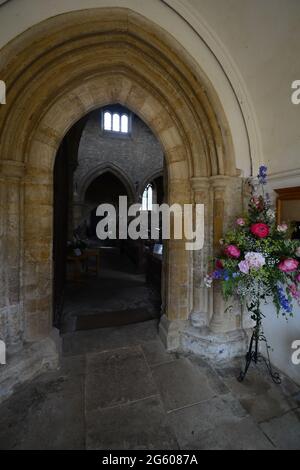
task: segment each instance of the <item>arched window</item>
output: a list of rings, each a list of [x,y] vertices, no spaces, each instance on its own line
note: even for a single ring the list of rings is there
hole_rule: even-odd
[[[124,133],[128,133],[128,116],[125,114],[124,113],[121,117],[121,132]]]
[[[104,130],[112,131],[112,117],[111,113],[107,111],[107,112],[104,113]]]
[[[120,132],[120,115],[116,113],[114,113],[113,116],[113,131],[118,132]]]
[[[127,113],[121,110],[115,109],[113,106],[112,109],[105,109],[102,115],[102,130],[110,132],[116,134],[129,134],[131,130],[131,118],[130,113]]]
[[[143,193],[142,200],[142,210],[146,210],[150,211],[152,210],[153,202],[153,188],[152,184],[148,184]]]

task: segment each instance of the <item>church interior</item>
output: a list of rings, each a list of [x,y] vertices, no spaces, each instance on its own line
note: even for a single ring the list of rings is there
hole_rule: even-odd
[[[63,0],[50,2],[37,0],[0,0],[0,450],[76,450],[169,451],[184,452],[202,450],[300,450],[300,162],[300,2],[296,0]],[[201,206],[203,219],[201,248],[188,250],[188,235],[165,237],[163,215],[152,219],[158,207],[192,207],[192,218]],[[149,221],[144,236],[127,236],[135,221],[130,209],[123,222],[122,200]],[[111,209],[116,225],[106,225],[105,233],[100,231]],[[171,230],[176,224],[176,216],[170,215]],[[141,235],[141,222],[135,226]]]

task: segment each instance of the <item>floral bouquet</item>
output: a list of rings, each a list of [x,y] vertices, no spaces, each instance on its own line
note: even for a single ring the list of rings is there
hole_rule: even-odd
[[[261,303],[272,300],[278,313],[292,316],[293,310],[292,303],[295,299],[300,305],[300,241],[291,239],[292,228],[285,223],[276,225],[275,213],[271,206],[269,195],[264,190],[267,180],[267,169],[264,165],[259,168],[258,180],[253,185],[247,214],[236,219],[234,227],[226,233],[224,239],[220,241],[222,248],[222,255],[214,260],[214,270],[205,277],[205,283],[209,288],[216,279],[221,282],[223,294],[226,300],[232,297],[238,298],[242,304],[247,306],[253,320],[260,324],[262,315],[260,307]]]

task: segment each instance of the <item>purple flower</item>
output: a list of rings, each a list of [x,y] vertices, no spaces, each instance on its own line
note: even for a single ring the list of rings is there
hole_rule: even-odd
[[[218,280],[222,279],[223,275],[222,270],[217,270],[213,272],[212,275],[212,276],[214,280]]]
[[[245,260],[241,261],[238,265],[238,266],[241,272],[245,274],[249,274],[250,267],[249,266],[248,262]]]
[[[292,307],[290,303],[288,298],[286,296],[282,287],[278,285],[277,289],[278,295],[278,299],[281,306],[284,311],[288,313],[292,313]]]
[[[267,167],[265,165],[261,165],[259,169],[258,177],[259,183],[265,185],[267,182]]]

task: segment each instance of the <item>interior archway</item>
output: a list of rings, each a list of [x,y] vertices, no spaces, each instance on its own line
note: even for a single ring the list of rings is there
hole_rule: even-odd
[[[237,329],[240,320],[224,319],[224,310],[218,299],[213,304],[204,291],[201,276],[205,270],[208,258],[217,242],[225,224],[242,200],[242,181],[238,176],[230,131],[220,100],[203,71],[199,69],[175,39],[143,17],[126,9],[110,8],[68,13],[48,20],[32,28],[10,43],[3,52],[2,68],[7,87],[8,105],[1,109],[0,130],[2,136],[0,151],[4,190],[18,195],[11,206],[2,210],[6,218],[17,215],[13,233],[7,232],[10,242],[6,253],[9,282],[19,281],[18,298],[11,299],[11,306],[16,305],[25,323],[25,339],[33,341],[48,336],[52,327],[51,288],[52,264],[52,216],[53,170],[55,155],[62,138],[75,122],[91,110],[114,103],[126,106],[140,116],[152,130],[162,145],[165,154],[168,185],[168,203],[205,203],[207,221],[205,249],[195,255],[186,251],[184,240],[169,240],[168,245],[165,270],[165,322],[160,329],[169,348],[178,347],[181,329],[191,314],[199,314],[203,323],[210,324],[214,313],[213,323],[217,332]],[[234,204],[226,206],[225,202],[235,194]],[[16,273],[16,266],[20,269],[21,277]]]

